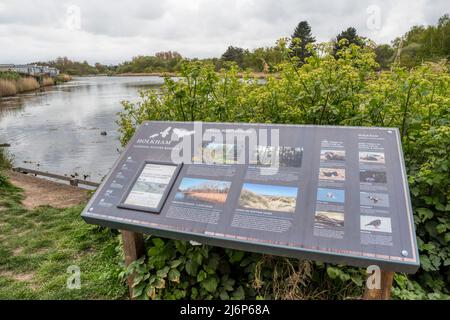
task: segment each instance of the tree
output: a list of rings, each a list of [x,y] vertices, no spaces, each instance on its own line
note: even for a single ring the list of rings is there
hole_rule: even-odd
[[[232,61],[236,62],[237,65],[242,68],[243,67],[244,55],[244,49],[237,47],[229,46],[225,52],[222,56],[221,59],[225,61]]]
[[[401,57],[400,61],[401,65],[410,68],[418,65],[425,61],[432,61],[437,62],[442,59],[450,59],[450,19],[448,13],[439,18],[437,25],[423,26],[414,26],[407,32],[402,37],[403,40],[400,46],[400,41],[394,41],[393,46],[401,50]]]
[[[354,27],[350,27],[338,34],[335,41],[333,51],[333,55],[336,59],[337,55],[338,51],[339,51],[346,47],[350,46],[350,44],[354,44],[358,46],[363,47],[364,45],[364,38],[359,36],[357,33],[356,29]],[[340,41],[344,39],[345,39],[347,40],[345,44]]]
[[[294,31],[291,37],[291,41],[290,48],[292,51],[291,56],[299,57],[299,65],[305,64],[305,59],[312,54],[307,50],[307,45],[315,42],[315,37],[312,36],[311,29],[307,21],[301,21],[297,26]]]
[[[376,58],[376,62],[379,64],[381,69],[387,69],[393,61],[396,50],[387,44],[381,44],[383,45],[378,45],[375,49]]]

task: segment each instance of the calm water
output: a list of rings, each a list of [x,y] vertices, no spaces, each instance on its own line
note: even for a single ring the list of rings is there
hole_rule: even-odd
[[[153,87],[159,87],[163,82],[163,78],[157,77],[81,77],[62,85],[51,87],[43,92],[19,95],[11,98],[0,98],[0,143],[9,143],[12,147],[6,148],[14,157],[14,165],[39,170],[68,175],[76,173],[80,176],[89,175],[89,180],[98,181],[107,173],[119,155],[120,144],[118,140],[117,126],[115,122],[117,118],[117,112],[122,109],[121,100],[138,101],[138,90]],[[101,131],[107,131],[106,137],[101,135]]]

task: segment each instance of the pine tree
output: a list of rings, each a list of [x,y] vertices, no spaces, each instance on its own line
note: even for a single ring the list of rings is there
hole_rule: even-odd
[[[305,64],[305,59],[311,55],[311,54],[306,48],[308,44],[315,42],[315,37],[312,36],[311,29],[307,21],[301,21],[297,26],[294,32],[291,37],[291,41],[290,48],[292,51],[291,55],[299,58],[299,65]]]
[[[350,44],[354,44],[361,47],[364,46],[364,38],[359,36],[357,33],[356,29],[354,27],[350,27],[338,34],[334,45],[333,53],[334,57],[337,57],[337,52],[342,49],[346,47],[350,46]],[[347,44],[343,45],[339,43],[341,39],[345,39],[347,40]]]

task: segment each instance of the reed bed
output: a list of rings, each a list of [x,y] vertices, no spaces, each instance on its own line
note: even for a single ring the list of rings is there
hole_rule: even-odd
[[[45,77],[47,78],[43,78],[42,82],[42,86],[50,86],[55,84],[55,82],[53,78],[51,78]]]
[[[24,77],[26,78],[22,78],[16,81],[16,84],[17,92],[23,92],[35,90],[39,88],[40,86],[38,82],[35,78],[29,77]]]
[[[72,78],[70,75],[66,74],[60,74],[58,75],[56,80],[60,82],[67,82],[73,79]]]
[[[15,80],[4,79],[0,79],[0,97],[11,96],[16,94],[17,93],[17,89],[16,82]]]
[[[3,78],[5,79],[0,78],[0,97],[14,96],[15,95],[22,92],[26,92],[36,90],[41,87],[50,86],[55,84],[55,79],[47,77],[48,78],[43,78],[41,85],[34,77],[23,77],[18,79],[10,78]],[[72,78],[67,75],[62,75],[64,80],[64,81],[68,81]]]

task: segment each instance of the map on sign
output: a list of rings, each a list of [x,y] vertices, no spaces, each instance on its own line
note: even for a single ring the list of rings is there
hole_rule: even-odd
[[[201,243],[243,250],[360,266],[376,265],[385,270],[415,273],[419,266],[418,249],[398,129],[380,128],[225,123],[162,122],[152,121],[141,125],[112,169],[83,212],[82,217],[89,223],[176,239],[193,240]]]

